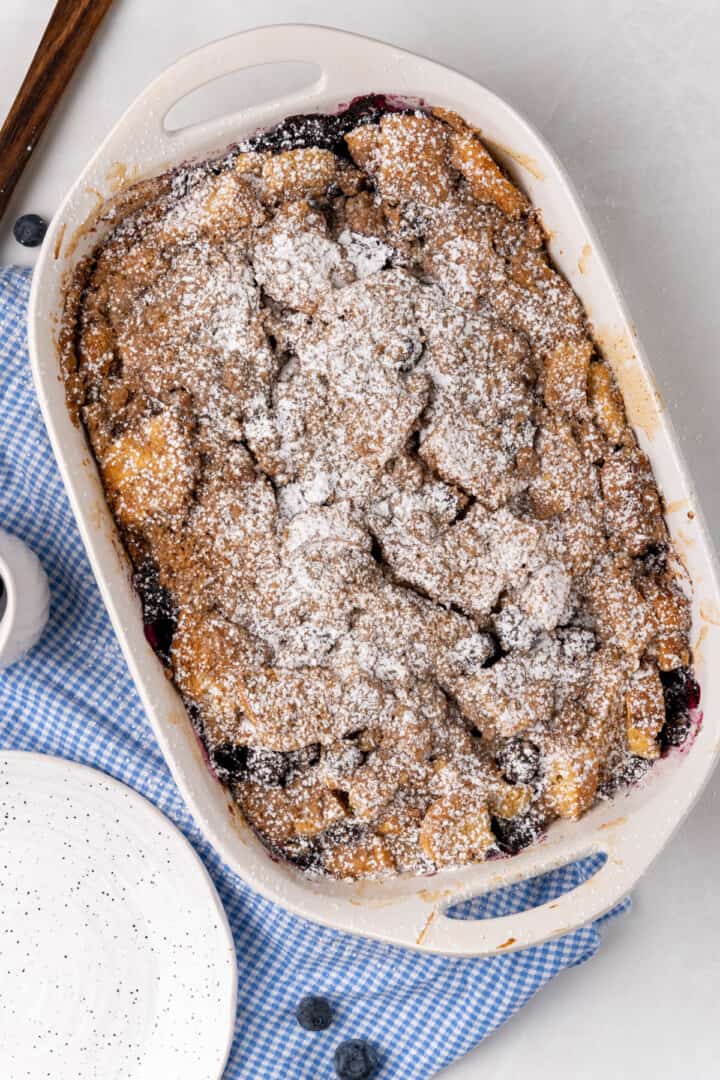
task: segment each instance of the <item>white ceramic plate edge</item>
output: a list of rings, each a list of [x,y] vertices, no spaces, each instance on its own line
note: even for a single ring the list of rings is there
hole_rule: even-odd
[[[222,1077],[234,1036],[237,1007],[237,960],[234,942],[227,915],[208,871],[194,847],[176,824],[151,801],[135,789],[98,768],[63,757],[39,752],[18,750],[0,750],[0,775],[4,775],[8,769],[28,769],[28,799],[32,799],[32,785],[34,778],[41,782],[49,779],[61,792],[63,783],[69,782],[72,790],[72,781],[76,776],[80,786],[107,788],[115,792],[137,812],[149,828],[154,824],[189,860],[197,877],[204,899],[213,911],[217,930],[222,939],[222,953],[227,963],[226,969],[218,965],[218,975],[225,969],[230,977],[230,985],[224,989],[225,998],[224,1045],[215,1044],[212,1049],[217,1068],[213,1075],[218,1080]],[[213,1080],[208,1072],[206,1080]]]

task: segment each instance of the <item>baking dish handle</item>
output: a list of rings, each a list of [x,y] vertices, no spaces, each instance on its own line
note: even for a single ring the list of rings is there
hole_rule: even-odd
[[[517,913],[492,918],[476,919],[451,918],[446,915],[447,908],[463,901],[457,897],[439,905],[430,913],[416,943],[425,950],[456,956],[494,955],[517,950],[560,937],[599,918],[625,897],[637,875],[629,873],[625,862],[612,854],[594,875],[570,891],[542,905]]]
[[[381,46],[362,37],[353,36],[353,48],[348,50],[348,34],[322,27],[302,25],[278,25],[257,28],[219,39],[186,55],[161,74],[131,105],[120,121],[114,134],[144,130],[151,148],[177,160],[179,154],[197,149],[199,135],[209,140],[235,136],[239,127],[251,129],[254,116],[260,117],[268,103],[241,108],[230,114],[176,131],[165,130],[164,120],[171,107],[186,95],[212,81],[243,69],[276,63],[303,62],[317,66],[321,71],[315,82],[283,97],[283,104],[290,113],[294,104],[306,111],[312,111],[313,103],[337,85],[346,84],[355,74],[360,81],[367,69],[367,52],[371,48],[376,63],[378,47],[387,49],[389,62],[403,55],[389,46]]]

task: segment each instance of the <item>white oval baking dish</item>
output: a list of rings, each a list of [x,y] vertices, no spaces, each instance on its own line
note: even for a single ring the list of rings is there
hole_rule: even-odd
[[[248,884],[287,909],[332,927],[424,950],[457,955],[480,955],[521,948],[565,933],[599,916],[630,891],[688,812],[710,774],[720,747],[720,601],[709,543],[659,395],[593,231],[561,166],[543,140],[513,108],[473,80],[428,60],[363,37],[313,26],[277,26],[257,29],[220,40],[186,56],[160,76],[129,108],[75,183],[51,224],[35,274],[30,305],[29,340],[37,391],[57,459],[95,575],[148,716],[179,787],[202,830],[228,863]],[[656,765],[648,782],[613,801],[599,804],[578,823],[557,822],[544,842],[512,858],[427,876],[358,883],[310,882],[288,866],[273,861],[234,810],[228,794],[209,772],[184,708],[144,636],[138,601],[130,585],[128,570],[83,432],[71,422],[66,406],[56,344],[64,286],[68,272],[102,235],[102,223],[94,223],[99,200],[113,195],[122,183],[158,173],[187,158],[207,155],[259,127],[271,125],[292,112],[327,111],[366,92],[396,93],[455,110],[479,128],[540,211],[551,239],[551,254],[584,303],[600,344],[616,372],[641,443],[650,456],[665,499],[670,530],[694,586],[693,635],[695,661],[703,695],[704,722],[690,752],[676,752]],[[321,72],[315,84],[298,93],[173,133],[164,131],[163,119],[173,104],[194,89],[234,70],[289,60],[317,63]],[[552,903],[519,914],[481,921],[450,919],[443,913],[455,902],[534,875],[599,850],[609,857],[592,879]]]

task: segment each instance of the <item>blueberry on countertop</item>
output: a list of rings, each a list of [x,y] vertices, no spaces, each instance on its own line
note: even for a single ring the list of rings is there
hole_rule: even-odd
[[[377,1054],[371,1044],[362,1039],[350,1039],[339,1044],[335,1051],[334,1058],[335,1071],[340,1080],[369,1080],[377,1068],[379,1063]]]
[[[328,1000],[324,997],[316,995],[307,995],[301,999],[296,1008],[296,1018],[301,1027],[308,1031],[319,1031],[326,1030],[332,1022],[332,1009]]]
[[[43,218],[36,214],[26,214],[19,217],[15,222],[13,228],[13,234],[16,240],[24,246],[31,247],[39,246],[42,242],[47,230],[48,224]]]

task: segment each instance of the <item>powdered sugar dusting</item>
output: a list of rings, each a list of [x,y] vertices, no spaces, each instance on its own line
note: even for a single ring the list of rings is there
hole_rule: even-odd
[[[427,871],[521,848],[557,816],[576,818],[613,785],[645,770],[668,740],[681,741],[683,677],[689,663],[687,601],[676,581],[653,474],[625,420],[622,398],[593,344],[578,299],[548,261],[536,215],[459,117],[417,109],[388,113],[379,97],[334,118],[291,118],[284,130],[230,151],[220,160],[177,173],[113,231],[88,268],[65,363],[69,393],[87,428],[109,500],[138,576],[148,622],[192,711],[213,764],[267,844],[310,872],[356,877]]]

